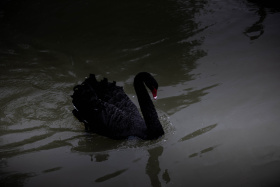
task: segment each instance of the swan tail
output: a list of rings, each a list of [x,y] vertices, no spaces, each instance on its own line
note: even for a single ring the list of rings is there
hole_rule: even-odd
[[[107,77],[100,81],[97,80],[94,74],[90,74],[90,75],[85,81],[78,85],[73,88],[72,102],[74,107],[73,114],[79,121],[85,123],[85,129],[101,133],[103,130],[105,133],[105,129],[107,129],[110,124],[114,123],[111,117],[109,116],[113,116],[116,111],[116,107],[114,105],[110,104],[105,101],[113,98],[112,93],[117,87],[115,81],[112,83],[108,82]],[[114,119],[118,119],[120,117],[118,115],[114,115],[117,117]]]
[[[98,116],[98,111],[101,110],[100,103],[100,101],[97,94],[98,90],[98,83],[96,79],[94,74],[90,74],[89,78],[88,78],[81,84],[74,87],[73,90],[74,92],[72,96],[72,101],[74,108],[72,112],[74,115],[79,121],[84,123],[87,130],[88,123],[89,124],[91,120],[92,121],[98,117],[95,116]]]

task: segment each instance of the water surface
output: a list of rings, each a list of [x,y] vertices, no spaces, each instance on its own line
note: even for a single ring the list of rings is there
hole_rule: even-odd
[[[197,1],[180,1],[172,0],[159,2],[141,1],[106,1],[98,2],[73,0],[55,2],[30,0],[23,2],[14,0],[1,2],[0,15],[0,105],[0,158],[1,186],[116,186],[260,186],[279,186],[280,160],[279,126],[280,99],[280,62],[280,41],[279,8],[270,1],[263,2],[250,0],[226,1],[203,0]],[[90,73],[96,74],[98,78],[105,77],[123,87],[130,98],[138,105],[133,86],[134,75],[141,71],[147,71],[153,74],[159,83],[158,100],[154,102],[166,134],[156,141],[144,141],[133,139],[120,141],[85,132],[83,126],[73,117],[71,100],[72,88]]]

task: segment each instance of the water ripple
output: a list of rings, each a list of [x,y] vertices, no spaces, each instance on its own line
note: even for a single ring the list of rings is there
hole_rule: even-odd
[[[216,124],[210,125],[208,126],[195,131],[185,136],[178,141],[179,142],[185,141],[196,137],[210,131],[216,127],[217,126],[217,122]]]

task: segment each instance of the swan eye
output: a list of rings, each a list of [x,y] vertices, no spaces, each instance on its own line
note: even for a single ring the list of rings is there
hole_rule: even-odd
[[[152,91],[153,97],[156,101],[157,97],[157,89],[155,88],[154,87]]]

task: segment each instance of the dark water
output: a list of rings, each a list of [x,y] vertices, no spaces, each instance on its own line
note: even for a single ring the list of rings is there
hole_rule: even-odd
[[[0,158],[0,186],[180,186],[280,186],[280,158],[280,98],[280,21],[279,6],[272,1],[242,0],[217,1],[213,0],[181,1],[177,0],[149,1],[110,1],[64,0],[55,2],[35,0],[20,1],[14,0],[0,2]],[[71,95],[73,86],[81,81],[90,73],[95,73],[100,79],[104,76],[122,86],[131,99],[138,105],[133,88],[133,77],[139,71],[147,71],[152,73],[159,83],[158,99],[155,104],[166,133],[162,138],[154,141],[127,140],[119,141],[84,132],[83,126],[72,115]]]

